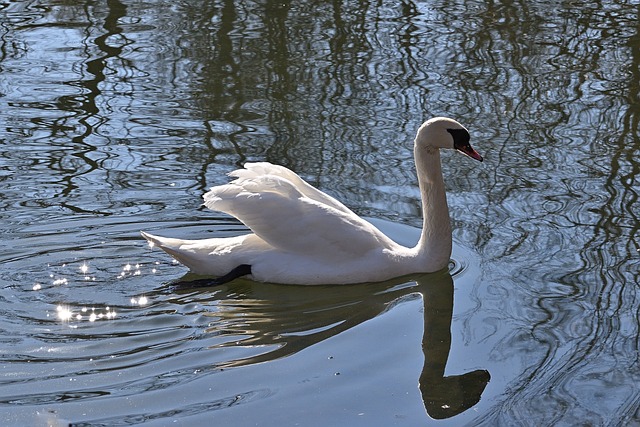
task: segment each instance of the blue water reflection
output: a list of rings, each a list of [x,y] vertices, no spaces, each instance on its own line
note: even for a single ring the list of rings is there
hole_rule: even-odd
[[[574,6],[551,1],[403,3],[230,1],[196,2],[64,2],[38,0],[0,4],[0,340],[5,378],[0,384],[3,424],[20,425],[48,417],[75,422],[107,420],[111,423],[207,423],[234,419],[234,424],[316,420],[317,425],[419,423],[459,425],[568,424],[623,425],[639,423],[638,316],[639,252],[638,186],[640,46],[637,5],[621,1]],[[269,352],[256,345],[277,336],[276,327],[295,327],[295,319],[281,318],[279,326],[254,316],[262,330],[241,326],[242,313],[257,299],[273,309],[290,294],[279,288],[230,288],[227,293],[177,295],[163,288],[185,271],[140,241],[139,229],[164,229],[176,236],[221,237],[245,231],[235,221],[199,207],[201,194],[244,161],[265,160],[285,165],[365,216],[419,227],[420,206],[411,155],[412,137],[420,122],[434,114],[455,117],[470,129],[475,146],[487,157],[483,168],[445,154],[444,166],[458,260],[463,259],[464,270],[455,276],[450,352],[444,376],[487,370],[492,376],[477,405],[445,421],[427,413],[417,383],[426,357],[421,345],[426,308],[414,289],[380,307],[360,294],[361,310],[371,316],[350,328],[302,322],[293,341],[324,333],[327,337],[273,360],[216,371],[218,366]],[[226,324],[235,332],[223,347],[213,332]],[[238,315],[233,321],[214,317],[226,307]],[[299,304],[315,305],[293,289]]]

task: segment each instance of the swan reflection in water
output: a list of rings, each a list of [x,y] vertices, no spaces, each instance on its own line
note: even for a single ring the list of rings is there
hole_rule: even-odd
[[[266,284],[239,280],[215,288],[210,302],[215,302],[214,310],[204,314],[214,319],[206,332],[227,339],[212,348],[241,346],[265,351],[249,357],[223,362],[221,368],[250,365],[286,357],[343,332],[377,316],[405,298],[420,294],[424,305],[424,332],[422,342],[424,365],[419,377],[419,386],[426,411],[433,419],[443,419],[457,415],[477,404],[490,378],[487,370],[476,370],[458,375],[444,376],[451,345],[451,329],[454,294],[453,279],[449,271],[418,275],[380,283],[345,286],[330,286],[304,287]],[[194,295],[189,292],[191,302]]]

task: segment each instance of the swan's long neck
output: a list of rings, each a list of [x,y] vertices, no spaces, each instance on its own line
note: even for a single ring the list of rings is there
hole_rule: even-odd
[[[451,226],[441,165],[439,150],[416,143],[414,153],[419,184],[422,199],[423,227],[420,240],[415,248],[418,262],[424,262],[428,271],[438,270],[447,266],[450,259],[452,246]]]

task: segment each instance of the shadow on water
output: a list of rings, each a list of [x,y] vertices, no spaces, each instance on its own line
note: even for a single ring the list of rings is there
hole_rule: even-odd
[[[218,367],[227,368],[251,365],[287,357],[357,326],[385,312],[404,300],[419,296],[423,302],[424,331],[422,341],[424,364],[419,377],[419,386],[426,412],[434,419],[445,419],[460,414],[478,403],[491,375],[486,369],[446,376],[445,371],[451,347],[451,329],[454,301],[453,277],[448,271],[401,278],[387,282],[345,286],[290,286],[266,284],[240,280],[215,288],[211,298],[206,300],[215,309],[204,314],[212,319],[208,334],[233,338],[211,348],[240,347],[268,350],[249,357],[221,362]],[[192,303],[194,299],[211,295],[207,291],[195,294],[182,290],[174,303]],[[191,277],[188,273],[183,284]]]

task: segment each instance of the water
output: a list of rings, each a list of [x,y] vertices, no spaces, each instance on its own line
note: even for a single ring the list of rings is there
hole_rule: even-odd
[[[385,4],[368,2],[128,2],[25,1],[0,4],[0,367],[0,416],[2,424],[153,425],[640,425],[638,183],[640,48],[637,4],[621,1],[579,6],[551,1],[495,3],[466,2]],[[403,242],[415,241],[421,221],[411,149],[414,132],[424,119],[436,115],[455,117],[470,129],[474,145],[486,158],[482,166],[448,152],[443,157],[455,241],[453,277],[428,275],[368,286],[304,288],[255,284],[242,280],[215,290],[176,293],[166,285],[187,272],[158,251],[151,251],[137,233],[142,229],[183,237],[227,236],[245,231],[234,220],[199,206],[207,188],[227,181],[225,174],[246,161],[266,160],[288,166]]]

